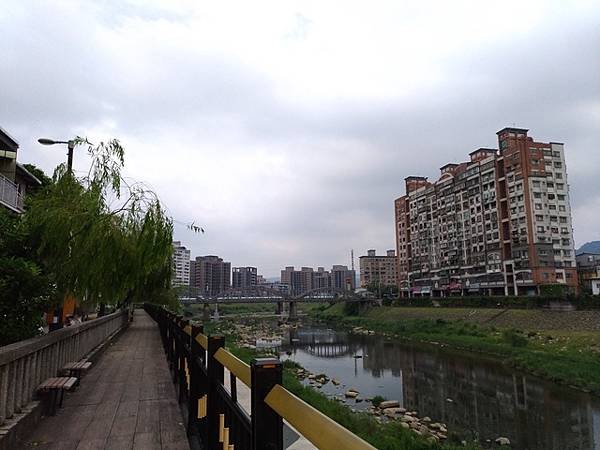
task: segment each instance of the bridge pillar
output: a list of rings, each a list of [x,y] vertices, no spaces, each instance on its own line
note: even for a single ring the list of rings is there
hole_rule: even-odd
[[[276,310],[276,314],[278,315],[282,315],[283,313],[283,302],[279,301],[277,303]]]
[[[297,319],[297,307],[296,302],[292,301],[290,301],[289,304],[289,311],[288,318],[294,320],[292,319]]]
[[[210,306],[208,303],[204,303],[203,312],[203,321],[210,321]]]

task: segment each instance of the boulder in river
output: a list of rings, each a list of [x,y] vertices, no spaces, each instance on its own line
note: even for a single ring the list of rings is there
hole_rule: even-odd
[[[380,403],[379,406],[380,409],[395,408],[399,407],[399,401],[395,400],[385,400]]]
[[[393,408],[387,408],[383,410],[383,412],[386,416],[391,417],[401,414],[400,408],[396,408],[392,407]]]
[[[510,441],[508,438],[504,437],[499,437],[494,441],[501,446],[508,446],[510,445]]]

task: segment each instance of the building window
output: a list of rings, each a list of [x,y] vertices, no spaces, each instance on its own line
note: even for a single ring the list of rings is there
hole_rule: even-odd
[[[538,203],[535,203],[535,209],[538,210],[542,210],[542,205]]]

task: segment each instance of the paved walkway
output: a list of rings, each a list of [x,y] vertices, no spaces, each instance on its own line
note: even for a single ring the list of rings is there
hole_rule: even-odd
[[[142,310],[135,310],[135,316],[132,324],[105,352],[82,380],[81,385],[74,393],[66,395],[63,408],[59,409],[56,416],[44,418],[33,432],[31,437],[24,447],[48,450],[116,449],[167,449],[172,450],[189,449],[182,417],[176,399],[175,389],[171,381],[166,358],[162,347],[158,328],[152,319]]]

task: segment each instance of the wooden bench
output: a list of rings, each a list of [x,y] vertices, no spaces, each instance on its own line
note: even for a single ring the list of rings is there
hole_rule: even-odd
[[[56,405],[58,402],[61,408],[65,390],[68,391],[72,389],[77,383],[77,378],[73,377],[54,377],[46,380],[39,386],[37,390],[39,394],[47,396],[47,413],[50,415],[55,415],[56,411]]]
[[[85,360],[77,362],[70,362],[64,365],[61,370],[61,374],[67,376],[76,378],[80,380],[84,372],[86,372],[92,365],[92,363]]]

